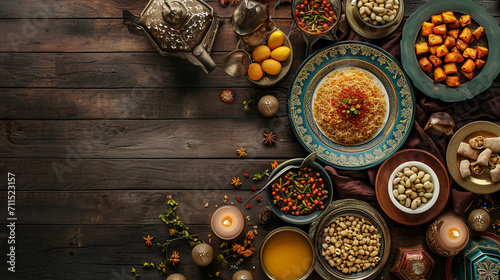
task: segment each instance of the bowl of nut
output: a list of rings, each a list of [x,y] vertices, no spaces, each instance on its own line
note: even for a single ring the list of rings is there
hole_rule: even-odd
[[[267,197],[271,209],[278,217],[287,222],[294,224],[308,224],[321,217],[332,200],[333,192],[333,186],[330,177],[324,168],[319,164],[315,162],[311,166],[298,169],[291,169],[274,181],[272,185],[267,188]],[[290,165],[300,166],[304,158],[297,158],[283,162],[269,175],[270,179],[284,168]]]
[[[391,239],[388,227],[380,213],[366,202],[354,199],[345,199],[332,202],[325,215],[320,221],[316,221],[311,224],[309,235],[314,241],[317,257],[314,269],[325,279],[355,279],[359,280],[368,279],[373,279],[380,273],[387,261],[391,250]]]
[[[442,162],[434,155],[426,151],[418,149],[406,149],[398,152],[388,158],[380,167],[377,174],[375,182],[375,188],[377,200],[381,208],[390,218],[399,223],[407,225],[419,225],[430,221],[440,214],[442,210],[446,207],[450,192],[451,185],[449,176],[446,168]],[[408,204],[406,198],[410,198],[409,207],[404,207]],[[404,194],[405,196],[399,197],[400,194]],[[420,197],[421,200],[413,201]],[[400,199],[396,198],[396,193]]]
[[[365,23],[369,27],[378,29],[385,28],[391,26],[397,22],[398,15],[403,12],[404,14],[403,7],[401,4],[402,0],[357,0],[356,5],[357,7],[355,15]]]
[[[373,39],[377,39],[385,37],[395,31],[403,20],[404,12],[404,0],[354,0],[346,2],[346,17],[349,24],[356,33],[366,38]]]
[[[406,213],[413,214],[420,214],[430,209],[435,203],[439,195],[439,179],[433,170],[425,163],[417,161],[411,161],[400,164],[392,173],[388,182],[388,193],[393,204],[400,210]]]

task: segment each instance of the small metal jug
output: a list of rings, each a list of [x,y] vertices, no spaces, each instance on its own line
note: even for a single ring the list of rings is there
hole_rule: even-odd
[[[128,11],[123,11],[123,23],[128,26],[129,32],[139,35],[146,35],[160,54],[167,56],[174,56],[183,58],[188,60],[192,63],[199,66],[207,73],[214,70],[216,65],[209,53],[213,45],[220,21],[218,17],[213,11],[212,7],[201,0],[150,0],[148,4],[142,12],[140,16],[136,16]]]

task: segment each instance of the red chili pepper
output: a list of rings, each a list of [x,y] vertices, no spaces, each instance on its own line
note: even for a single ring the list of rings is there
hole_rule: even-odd
[[[248,178],[250,176],[248,175],[250,174],[246,173],[245,172],[244,177]]]
[[[241,197],[239,196],[238,195],[237,199],[240,203],[241,201]]]
[[[248,209],[252,206],[249,204],[247,204],[246,207]]]
[[[251,187],[252,191],[256,191],[256,190],[255,186],[253,186]]]
[[[256,199],[257,201],[261,201],[261,199],[259,195]]]

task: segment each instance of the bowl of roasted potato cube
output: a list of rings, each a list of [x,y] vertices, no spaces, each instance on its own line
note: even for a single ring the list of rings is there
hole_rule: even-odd
[[[487,89],[500,71],[500,67],[496,62],[500,57],[499,43],[500,29],[495,20],[482,8],[471,0],[458,1],[451,6],[445,1],[438,1],[427,4],[418,9],[408,20],[403,31],[403,38],[401,42],[402,63],[405,70],[412,80],[417,88],[429,96],[451,102],[459,101],[471,98]]]
[[[489,50],[487,37],[485,34],[485,28],[467,14],[451,11],[447,11],[433,15],[428,21],[423,22],[420,32],[415,44],[415,50],[420,68],[432,79],[438,83],[442,83],[449,87],[456,87],[471,80],[480,73],[487,60]]]

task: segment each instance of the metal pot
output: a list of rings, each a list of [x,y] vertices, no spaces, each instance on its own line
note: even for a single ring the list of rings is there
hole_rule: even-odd
[[[127,10],[123,12],[124,19],[123,23],[128,26],[129,32],[139,35],[146,35],[160,54],[167,56],[177,56],[188,60],[192,63],[199,66],[207,73],[214,70],[216,65],[209,53],[212,47],[218,28],[220,21],[218,17],[213,11],[212,7],[201,0],[150,0],[148,4],[142,12],[140,16],[136,16]]]

